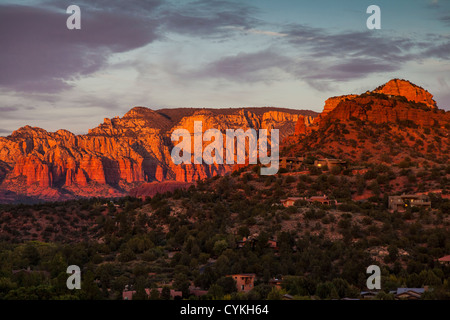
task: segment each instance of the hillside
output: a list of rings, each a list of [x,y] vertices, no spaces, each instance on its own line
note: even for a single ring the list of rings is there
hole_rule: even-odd
[[[408,208],[403,212],[389,212],[386,196],[377,192],[366,202],[351,200],[354,194],[376,191],[372,185],[379,181],[384,189],[386,185],[377,178],[377,173],[384,175],[383,168],[373,168],[374,172],[363,177],[330,172],[302,174],[289,172],[275,176],[259,176],[257,167],[241,169],[228,176],[209,178],[188,189],[161,194],[146,199],[124,198],[112,202],[99,198],[34,205],[0,205],[0,259],[8,262],[0,265],[4,280],[0,292],[1,299],[31,299],[39,289],[41,300],[62,297],[73,299],[121,299],[124,288],[133,288],[137,291],[133,299],[145,299],[140,290],[164,286],[181,291],[184,298],[190,298],[190,287],[197,287],[206,294],[202,299],[279,299],[286,293],[298,299],[325,299],[360,298],[360,291],[366,291],[366,267],[374,263],[382,268],[382,288],[377,299],[395,299],[390,291],[405,286],[417,288],[426,286],[432,289],[422,297],[426,299],[449,299],[449,268],[438,263],[437,259],[449,253],[450,200],[429,192],[431,208]],[[65,269],[68,264],[82,265],[83,281],[82,290],[67,291],[64,286],[66,278]],[[281,206],[281,200],[289,196],[310,196],[325,193],[331,198],[339,200],[338,204],[327,205],[299,200],[289,207]],[[227,274],[252,273],[256,275],[255,287],[247,292],[236,292],[236,286]],[[40,278],[33,275],[18,276],[10,271],[28,267],[35,272],[46,271],[48,276]],[[442,179],[443,174],[450,175],[449,166],[426,172],[432,181]],[[272,279],[282,279],[280,289],[273,288]],[[399,173],[384,169],[393,182]],[[169,299],[152,294],[151,299]]]

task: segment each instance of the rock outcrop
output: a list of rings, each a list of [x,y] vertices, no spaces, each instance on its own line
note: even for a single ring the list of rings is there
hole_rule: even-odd
[[[388,95],[398,96],[402,96],[411,101],[418,103],[422,103],[430,108],[437,108],[435,100],[433,99],[433,95],[426,90],[408,81],[399,79],[393,79],[373,91],[375,93],[382,93]]]
[[[321,114],[320,114],[322,117],[326,115],[330,112],[336,108],[339,103],[346,100],[350,100],[358,96],[356,95],[345,95],[341,96],[333,97],[327,99],[325,102],[325,105],[323,110]]]
[[[442,127],[449,122],[449,114],[438,112],[434,112],[431,110],[426,110],[412,106],[409,102],[401,101],[394,99],[382,99],[378,97],[370,95],[363,95],[350,100],[341,102],[333,111],[323,118],[323,121],[346,121],[354,119],[358,119],[364,121],[369,121],[376,124],[387,123],[395,123],[408,122],[422,127],[429,126]]]
[[[319,129],[324,124],[326,119],[330,121],[341,120],[345,121],[351,118],[357,118],[361,120],[377,123],[405,121],[410,121],[422,126],[428,126],[439,125],[446,122],[447,115],[442,116],[435,113],[428,113],[427,110],[437,110],[436,102],[433,99],[433,95],[426,90],[406,80],[394,79],[372,91],[368,91],[360,95],[351,94],[333,97],[326,100],[323,111],[314,120],[310,125],[306,125],[302,119],[297,122],[295,132],[296,135],[306,134]]]
[[[295,125],[300,118],[311,121],[311,112],[271,108],[231,109],[179,109],[153,110],[142,107],[134,107],[121,118],[106,119],[97,127],[92,129],[85,135],[75,135],[66,130],[48,132],[44,129],[27,126],[17,130],[7,137],[0,137],[0,190],[9,191],[19,195],[47,200],[62,200],[80,196],[118,196],[123,195],[140,184],[149,182],[174,181],[189,183],[219,174],[224,174],[233,170],[233,165],[182,164],[176,166],[171,159],[171,151],[174,145],[170,137],[175,128],[184,128],[193,133],[193,121],[203,121],[203,131],[214,127],[220,130],[241,128],[268,129],[276,128],[280,130],[280,139],[294,133]]]

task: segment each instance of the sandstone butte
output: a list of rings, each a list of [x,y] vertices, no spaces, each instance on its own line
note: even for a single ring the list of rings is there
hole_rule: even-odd
[[[383,123],[390,122],[395,123],[401,121],[411,121],[420,126],[438,126],[442,127],[449,123],[450,119],[450,112],[439,112],[435,101],[430,93],[424,89],[406,80],[394,79],[372,91],[368,91],[360,95],[346,95],[334,97],[327,99],[322,113],[316,117],[311,125],[306,125],[301,120],[296,124],[295,131],[295,135],[304,135],[318,129],[328,121],[347,121],[351,119],[358,119],[364,121],[370,121],[374,123]]]
[[[178,128],[185,128],[193,132],[193,121],[203,121],[203,130],[214,128],[224,130],[230,128],[280,129],[280,138],[293,134],[296,123],[303,122],[310,125],[316,112],[276,108],[214,109],[196,109],[192,108],[153,110],[142,107],[134,107],[121,118],[104,119],[104,122],[84,135],[76,135],[66,130],[50,132],[40,128],[26,126],[14,131],[9,137],[0,137],[0,202],[44,200],[63,200],[79,197],[103,196],[108,197],[124,196],[131,190],[145,183],[152,185],[137,189],[136,194],[147,189],[155,189],[152,182],[171,181],[191,183],[197,180],[232,171],[235,166],[229,165],[173,165],[170,154],[173,144],[170,138],[172,131]],[[170,183],[162,189],[172,190],[175,185]]]

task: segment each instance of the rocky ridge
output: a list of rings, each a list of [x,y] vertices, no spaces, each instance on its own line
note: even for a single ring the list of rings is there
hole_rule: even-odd
[[[145,182],[174,181],[191,183],[197,180],[232,171],[233,165],[174,165],[171,160],[171,151],[173,144],[170,138],[172,132],[177,128],[183,128],[193,132],[193,121],[202,121],[204,131],[210,128],[216,128],[222,130],[229,128],[280,129],[280,138],[293,134],[295,125],[300,120],[311,124],[313,112],[304,112],[297,110],[289,110],[273,108],[248,109],[179,109],[153,110],[142,107],[134,107],[121,118],[105,119],[103,123],[92,129],[85,135],[76,135],[66,130],[48,132],[43,129],[26,126],[15,131],[8,137],[0,137],[0,199],[12,199],[22,200],[32,198],[47,200],[62,200],[77,197],[102,196],[123,196],[130,190]]]

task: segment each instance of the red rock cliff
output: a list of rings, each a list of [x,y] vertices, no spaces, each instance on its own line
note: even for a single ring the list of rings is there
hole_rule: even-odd
[[[75,135],[65,130],[53,132],[27,126],[19,129],[7,137],[0,137],[0,190],[8,190],[20,195],[25,195],[40,198],[45,194],[50,196],[46,200],[61,200],[77,196],[122,196],[129,190],[144,182],[172,180],[189,183],[219,174],[223,174],[233,170],[232,165],[174,165],[171,160],[171,150],[173,146],[170,136],[174,129],[181,128],[192,130],[194,121],[203,121],[203,131],[210,128],[225,129],[229,128],[280,129],[280,137],[293,134],[297,119],[302,118],[301,111],[270,108],[250,109],[185,109],[158,111],[136,106],[120,118],[106,119],[97,127],[90,130],[87,135]]]

